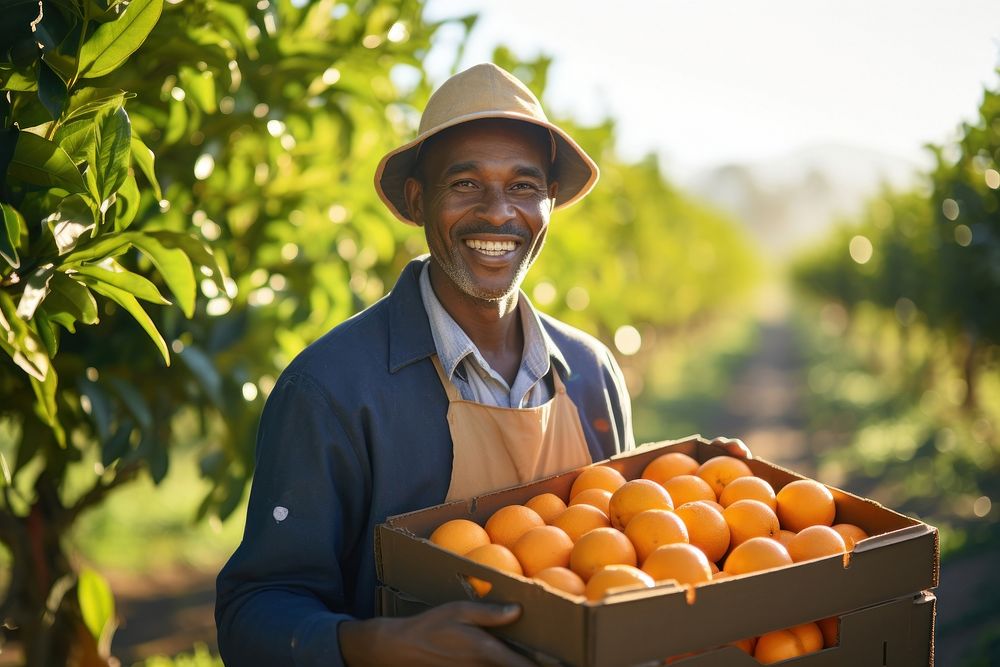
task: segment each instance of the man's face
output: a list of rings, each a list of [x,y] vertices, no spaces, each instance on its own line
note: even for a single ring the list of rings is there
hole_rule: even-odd
[[[407,198],[414,221],[424,227],[432,262],[460,292],[479,300],[498,301],[516,292],[543,245],[557,186],[548,181],[550,147],[546,131],[515,121],[484,120],[463,124],[445,132],[424,148],[421,179],[409,179],[406,185]]]

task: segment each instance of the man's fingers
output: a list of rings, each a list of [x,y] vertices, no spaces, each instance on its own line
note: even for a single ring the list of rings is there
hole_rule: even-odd
[[[751,451],[741,439],[720,437],[712,440],[711,444],[717,445],[722,447],[732,456],[748,459],[753,459]]]
[[[521,609],[518,604],[491,604],[471,602],[455,602],[443,605],[437,608],[450,616],[455,621],[483,627],[493,627],[507,625],[515,621],[520,617]]]

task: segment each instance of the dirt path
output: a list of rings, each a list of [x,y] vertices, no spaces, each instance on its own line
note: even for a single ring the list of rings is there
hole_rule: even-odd
[[[179,569],[139,576],[112,573],[107,576],[115,592],[118,615],[124,621],[116,632],[112,645],[112,652],[126,666],[155,655],[173,656],[179,653],[190,653],[195,643],[203,643],[215,654],[217,650],[214,616],[215,591],[214,586],[215,571]]]
[[[758,346],[732,383],[730,391],[724,402],[726,411],[719,421],[719,432],[743,438],[756,455],[810,476],[816,473],[818,448],[813,445],[802,403],[805,388],[806,357],[796,344],[794,333],[780,302],[761,319]],[[1000,603],[989,603],[1000,596],[1000,585],[995,582],[995,564],[1000,558],[1000,552],[992,549],[959,557],[945,562],[942,567],[940,585],[934,592],[938,598],[935,637],[936,664],[946,666],[959,665],[971,650],[996,652],[998,640],[994,639],[989,649],[978,647],[985,633],[1000,635]],[[990,659],[999,660],[1000,655],[990,654]]]

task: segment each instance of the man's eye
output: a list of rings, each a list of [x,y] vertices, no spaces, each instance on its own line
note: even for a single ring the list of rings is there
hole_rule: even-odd
[[[512,186],[512,190],[519,190],[523,191],[528,190],[538,190],[537,186],[531,183],[517,183]]]
[[[475,183],[470,180],[460,180],[453,183],[453,187],[467,188],[471,188],[475,187]]]

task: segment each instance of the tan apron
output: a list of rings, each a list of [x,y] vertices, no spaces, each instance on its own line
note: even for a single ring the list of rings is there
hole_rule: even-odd
[[[543,405],[531,408],[506,408],[491,406],[463,399],[457,387],[447,378],[438,357],[434,354],[432,361],[449,399],[448,420],[453,446],[453,466],[447,501],[464,499],[586,465],[592,462],[577,408],[568,395],[557,369],[553,367],[554,397]]]

